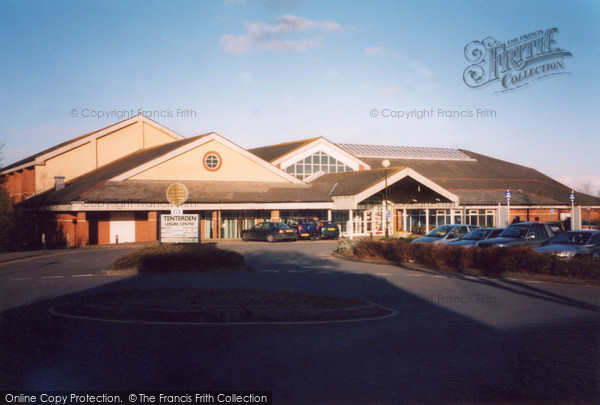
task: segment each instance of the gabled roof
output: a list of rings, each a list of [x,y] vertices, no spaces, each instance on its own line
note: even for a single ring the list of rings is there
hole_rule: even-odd
[[[178,140],[186,139],[184,137],[146,117],[140,114],[117,123],[72,139],[18,161],[3,168],[1,174],[9,173],[9,172],[34,165],[37,161],[46,160],[59,154],[82,145],[90,141],[95,138],[99,138],[126,127],[141,121],[146,123],[172,136]]]
[[[347,195],[354,195],[384,180],[385,180],[385,169],[377,169],[373,170],[355,171],[324,174],[314,179],[311,183],[327,183],[338,184],[332,192],[332,195],[336,196]],[[399,167],[395,167],[387,170],[388,179],[393,174],[403,169]]]
[[[310,144],[321,137],[316,137],[307,139],[290,142],[282,143],[273,145],[250,149],[247,150],[264,160],[271,162],[301,147]]]
[[[535,205],[548,204],[570,205],[569,194],[572,189],[566,186],[534,169],[465,150],[459,150],[470,158],[470,160],[454,160],[388,159],[392,167],[403,167],[408,166],[437,184],[459,196],[461,204],[495,205],[506,202],[504,192],[509,188],[513,193],[511,204]],[[577,205],[600,205],[600,198],[578,193]],[[374,167],[381,167],[381,158],[362,158]]]
[[[332,183],[336,185],[331,192],[331,197],[351,197],[354,201],[354,205],[385,189],[386,184],[391,188],[398,181],[409,179],[416,184],[422,184],[430,190],[433,195],[438,195],[451,202],[458,203],[459,199],[455,194],[423,176],[412,169],[408,167],[394,167],[389,169],[379,169],[325,174],[314,179],[311,183]]]
[[[23,201],[17,205],[18,207],[41,206],[46,205],[61,204],[67,201],[73,201],[100,186],[108,180],[112,178],[146,163],[211,134],[205,134],[194,137],[172,142],[147,149],[137,151],[67,182],[64,189],[57,191],[53,188]]]
[[[112,180],[120,181],[125,180],[142,172],[167,161],[175,157],[204,143],[214,140],[224,145],[230,149],[244,156],[255,163],[270,171],[275,173],[279,176],[290,182],[299,184],[303,182],[296,178],[267,162],[250,153],[236,144],[228,140],[213,132],[202,136],[202,142],[194,142],[158,157],[121,174],[111,179]]]

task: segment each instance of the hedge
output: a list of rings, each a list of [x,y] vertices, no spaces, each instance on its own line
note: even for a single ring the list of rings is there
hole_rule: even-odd
[[[245,265],[244,257],[240,253],[228,250],[220,249],[214,245],[208,244],[199,245],[193,244],[186,244],[176,245],[164,244],[158,246],[146,247],[135,250],[117,259],[112,266],[111,270],[120,270],[132,268],[137,268],[139,272],[167,272],[190,271],[209,271],[226,268],[236,268],[243,269]]]
[[[408,243],[401,241],[395,241],[362,239],[357,241],[345,240],[339,242],[335,252],[342,255],[404,263],[416,263],[435,268],[445,267],[460,271],[466,269],[477,269],[485,275],[497,276],[507,272],[584,279],[595,279],[600,280],[600,260],[589,257],[574,258],[568,260],[560,258],[553,254],[541,254],[528,247],[494,248],[475,248],[422,243]]]

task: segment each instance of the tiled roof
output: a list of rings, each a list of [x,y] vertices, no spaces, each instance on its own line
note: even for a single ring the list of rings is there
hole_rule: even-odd
[[[266,161],[271,162],[282,156],[283,156],[294,150],[299,148],[316,140],[320,137],[314,137],[316,138],[311,138],[297,141],[284,143],[262,147],[250,149],[248,151],[261,158]]]
[[[297,202],[328,202],[332,201],[329,195],[333,185],[327,184],[299,184],[276,182],[217,181],[177,181],[185,185],[189,193],[187,203],[274,203]],[[80,202],[93,203],[166,203],[165,193],[167,188],[174,181],[155,181],[127,180],[119,182],[107,182],[89,193],[75,200]]]
[[[570,204],[569,195],[571,189],[555,180],[531,168],[515,164],[467,151],[461,150],[465,155],[470,156],[473,160],[424,160],[402,159],[389,159],[392,167],[402,167],[407,166],[444,188],[459,196],[461,204],[491,204],[506,203],[504,192],[509,188],[513,193],[511,204],[535,205],[546,204]],[[600,198],[579,193],[577,205],[600,205]],[[373,158],[361,158],[373,167],[381,167],[381,159]]]
[[[143,150],[137,151],[90,172],[69,181],[66,185],[64,189],[57,191],[51,189],[30,198],[18,204],[19,207],[38,206],[68,203],[75,200],[80,196],[98,187],[108,180],[118,175],[161,156],[207,135],[207,134],[172,142]]]
[[[358,193],[380,182],[385,179],[385,169],[376,169],[372,170],[356,171],[347,172],[323,174],[312,181],[312,183],[323,183],[336,184],[336,186],[332,192],[332,196],[353,195]],[[403,168],[395,167],[387,170],[388,177],[401,170]]]

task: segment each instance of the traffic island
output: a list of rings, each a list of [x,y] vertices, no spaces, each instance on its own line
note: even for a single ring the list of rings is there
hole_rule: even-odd
[[[373,303],[346,298],[313,295],[281,291],[247,290],[199,290],[186,288],[149,290],[119,291],[93,295],[71,297],[69,301],[58,303],[51,307],[50,312],[58,316],[91,320],[137,323],[196,324],[303,323],[336,322],[380,319],[393,316],[397,314],[394,310],[378,306]]]
[[[164,244],[157,246],[144,247],[130,252],[116,260],[108,272],[112,274],[147,273],[203,272],[220,271],[248,270],[244,257],[238,252],[219,248],[212,243],[207,244]]]

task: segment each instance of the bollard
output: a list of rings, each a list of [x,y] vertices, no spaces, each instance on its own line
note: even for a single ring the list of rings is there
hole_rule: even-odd
[[[42,246],[45,251],[47,249],[46,242],[46,237],[45,233],[42,233]]]
[[[115,235],[115,243],[118,244],[119,243],[119,239],[118,235]]]
[[[70,234],[66,234],[66,248],[69,249],[70,249]]]

